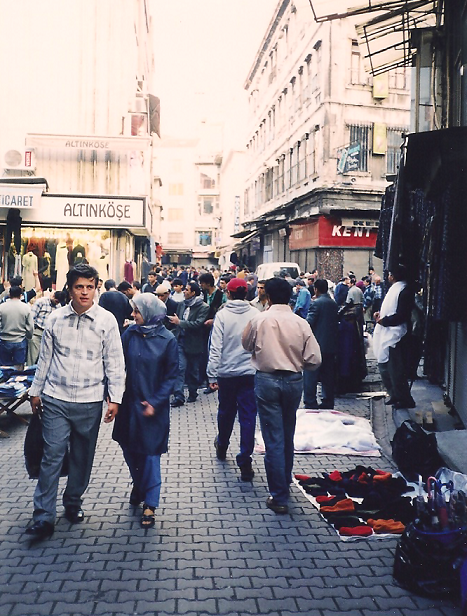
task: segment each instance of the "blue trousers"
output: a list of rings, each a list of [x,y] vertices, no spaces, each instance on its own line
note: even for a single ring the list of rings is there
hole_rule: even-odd
[[[256,419],[257,414],[253,375],[246,375],[229,378],[218,378],[218,399],[219,403],[217,419],[218,427],[218,443],[221,448],[228,448],[237,412],[240,426],[240,453],[235,457],[239,467],[252,461],[251,456],[254,446]]]
[[[27,340],[25,339],[20,342],[11,342],[0,340],[0,365],[8,366],[12,366],[25,364],[28,345]]]
[[[196,397],[199,384],[199,373],[200,355],[191,354],[187,354],[184,349],[183,345],[179,343],[178,347],[179,355],[179,370],[173,393],[175,399],[185,401],[184,388],[185,381],[186,382],[190,396]]]
[[[162,480],[161,481],[160,459],[160,455],[149,455],[139,454],[133,451],[123,448],[123,454],[130,471],[134,486],[138,491],[144,503],[152,507],[158,507],[159,505]]]
[[[42,399],[43,408],[42,419],[44,450],[39,477],[34,496],[34,512],[33,517],[35,521],[46,521],[54,524],[56,516],[56,503],[60,474],[68,442],[70,448],[68,481],[63,497],[63,506],[81,506],[82,501],[81,497],[88,485],[91,473],[99,428],[102,415],[102,402],[80,403],[73,403],[55,399],[43,394]]]
[[[276,371],[272,373],[268,373],[257,371],[255,378],[255,393],[262,434],[266,450],[264,461],[270,494],[278,504],[283,505],[287,504],[289,493],[289,486],[291,482],[294,454],[294,437],[296,421],[296,412],[301,401],[303,381],[301,373],[295,373],[287,371]]]

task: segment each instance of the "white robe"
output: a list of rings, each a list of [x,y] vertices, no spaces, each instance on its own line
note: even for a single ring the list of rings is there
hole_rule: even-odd
[[[384,326],[376,324],[373,336],[373,350],[378,363],[387,363],[389,359],[389,349],[395,347],[397,344],[407,332],[407,323],[395,326]],[[380,312],[380,319],[396,314],[400,292],[406,287],[406,282],[397,282],[392,285],[383,301]]]

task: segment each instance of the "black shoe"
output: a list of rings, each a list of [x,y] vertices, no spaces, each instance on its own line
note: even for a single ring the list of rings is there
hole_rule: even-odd
[[[311,409],[315,410],[319,408],[318,403],[316,402],[314,403],[306,404],[303,406],[307,409]]]
[[[277,514],[287,514],[288,512],[288,507],[287,505],[283,505],[277,504],[272,496],[268,497],[266,502],[266,506]]]
[[[202,391],[204,392],[203,393],[207,395],[210,394],[215,393],[216,390],[211,388],[212,387],[208,387]]]
[[[398,403],[397,399],[390,397],[389,399],[385,401],[385,405],[394,405]]]
[[[138,506],[142,503],[144,499],[140,496],[139,490],[134,486],[131,492],[129,500],[130,505],[137,507]]]
[[[180,407],[184,405],[185,404],[184,400],[178,399],[174,399],[171,404],[171,407]]]
[[[226,460],[226,456],[227,448],[223,447],[220,447],[218,443],[218,436],[216,436],[214,442],[215,449],[216,451],[216,455],[217,459],[221,461],[225,461]]]
[[[318,409],[325,410],[330,410],[334,409],[334,405],[330,405],[329,403],[321,403],[318,405]]]
[[[39,541],[48,538],[52,536],[54,532],[54,525],[48,522],[44,521],[36,521],[29,527],[25,530],[25,534],[33,540]]]
[[[198,394],[192,395],[190,394],[187,400],[188,403],[192,403],[196,401],[198,396]]]
[[[241,476],[241,481],[247,482],[251,482],[253,479],[255,474],[253,468],[252,470],[252,466],[251,462],[240,466]]]
[[[82,522],[84,519],[84,513],[80,506],[69,506],[65,508],[65,517],[70,523],[74,524]]]

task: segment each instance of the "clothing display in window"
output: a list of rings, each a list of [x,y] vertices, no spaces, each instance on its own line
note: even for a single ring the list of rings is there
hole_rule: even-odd
[[[86,251],[84,247],[79,243],[72,249],[71,264],[74,266],[78,265],[84,261],[86,256]]]
[[[17,254],[19,255],[21,251],[21,227],[22,219],[20,215],[20,210],[12,208],[14,209],[9,209],[7,216],[7,220],[5,244],[7,250],[9,249],[13,236],[14,238],[14,244]]]
[[[134,261],[131,261],[127,260],[124,265],[124,279],[131,284],[132,284],[135,279],[136,275],[136,265]]]
[[[103,253],[98,261],[97,266],[96,268],[99,274],[99,278],[100,278],[105,282],[109,277],[108,264],[109,266],[109,256],[104,254]]]
[[[55,263],[56,271],[56,290],[62,290],[66,283],[66,277],[68,270],[69,272],[68,249],[66,243],[63,241],[58,244],[56,254],[56,259]]]
[[[38,258],[32,251],[28,251],[23,257],[22,261],[23,271],[22,275],[23,279],[23,284],[25,291],[35,288],[35,281],[34,272],[38,272]]]
[[[14,270],[13,275],[14,277],[18,276],[22,276],[22,259],[20,254],[16,254],[14,257]]]

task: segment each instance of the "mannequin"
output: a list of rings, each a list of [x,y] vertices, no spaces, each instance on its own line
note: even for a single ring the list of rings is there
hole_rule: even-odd
[[[66,281],[66,275],[69,270],[68,251],[67,245],[63,240],[57,246],[55,267],[56,266],[56,290],[62,290],[65,285]]]
[[[127,259],[124,265],[124,279],[131,284],[132,284],[135,278],[135,274],[136,266],[135,262]]]
[[[25,291],[31,290],[35,287],[35,283],[34,272],[38,272],[38,259],[36,255],[30,250],[24,255],[22,260],[23,270],[23,284]]]

